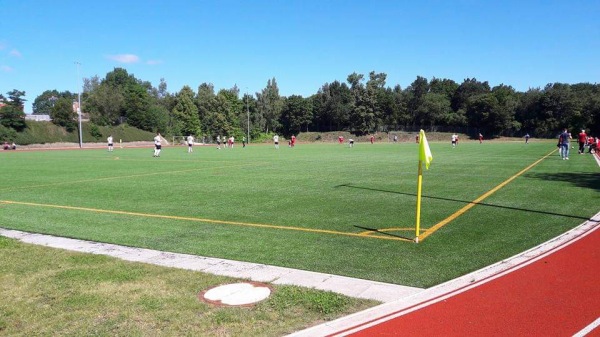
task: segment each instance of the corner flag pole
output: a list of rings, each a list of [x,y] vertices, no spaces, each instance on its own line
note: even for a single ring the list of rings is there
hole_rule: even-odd
[[[418,179],[417,192],[416,225],[416,233],[415,242],[417,243],[419,242],[420,226],[421,200],[422,192],[422,162],[423,161],[419,160],[418,167]]]
[[[416,221],[416,233],[415,242],[419,243],[420,225],[421,204],[422,192],[422,165],[425,164],[427,170],[433,158],[428,144],[424,130],[421,129],[419,135],[419,152],[418,175],[417,198]]]

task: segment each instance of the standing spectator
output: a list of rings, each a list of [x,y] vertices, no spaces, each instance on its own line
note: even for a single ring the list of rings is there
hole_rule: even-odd
[[[372,134],[370,137],[370,143],[373,144],[374,144],[374,137]]]
[[[279,137],[276,133],[273,138],[275,149],[279,149]]]
[[[113,137],[114,136],[110,135],[109,136],[107,139],[107,141],[108,151],[111,152],[113,151]]]
[[[562,151],[561,155],[563,160],[569,160],[568,155],[569,155],[569,151],[570,139],[572,139],[571,134],[567,131],[566,127],[562,133],[561,132],[560,138]]]
[[[154,142],[155,148],[153,157],[160,157],[160,154],[162,146],[162,138],[159,132],[157,132],[157,134],[154,138]]]
[[[579,148],[578,153],[580,154],[584,154],[585,149],[584,148],[586,144],[587,140],[587,135],[585,132],[585,130],[581,130],[581,131],[578,136],[578,142]]]
[[[193,151],[194,137],[191,135],[190,134],[187,138],[188,149],[188,153],[192,153]]]

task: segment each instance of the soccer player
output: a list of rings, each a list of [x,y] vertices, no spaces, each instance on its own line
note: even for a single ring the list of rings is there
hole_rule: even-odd
[[[228,139],[228,143],[229,147],[233,149],[234,145],[234,137],[232,136]]]
[[[108,147],[108,151],[111,152],[113,151],[113,137],[114,136],[110,135],[109,136],[107,139]]]
[[[154,142],[155,148],[153,157],[160,157],[160,154],[162,146],[162,141],[161,136],[159,132],[157,132],[157,134],[154,138]]]
[[[349,140],[349,147],[351,147],[352,148],[354,144],[354,141],[351,137]]]
[[[295,146],[296,140],[296,138],[293,134],[291,137],[291,146],[292,148]]]
[[[221,138],[219,134],[216,138],[217,145],[217,149],[220,149],[221,142]]]
[[[483,136],[480,132],[478,136],[480,144],[483,142]]]
[[[188,153],[192,153],[193,151],[194,137],[191,135],[190,134],[187,138],[188,149]]]
[[[279,149],[279,137],[276,133],[273,138],[275,149]]]
[[[374,137],[372,134],[370,137],[370,143],[373,144],[374,144]]]
[[[525,143],[528,144],[530,136],[528,133],[525,135]]]
[[[245,135],[242,139],[242,143],[244,149],[246,145],[246,138]]]
[[[455,134],[454,133],[451,137],[451,141],[452,147],[456,147],[458,140],[458,136]]]
[[[578,136],[578,142],[579,148],[578,153],[580,154],[584,154],[585,150],[585,148],[584,150],[587,140],[587,135],[585,132],[585,130],[581,130],[581,131]]]

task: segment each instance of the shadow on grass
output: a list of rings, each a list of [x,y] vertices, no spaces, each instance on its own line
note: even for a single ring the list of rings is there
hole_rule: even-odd
[[[587,188],[596,190],[600,190],[600,176],[596,173],[578,173],[575,172],[571,173],[528,173],[523,176],[531,179],[543,180],[548,181],[562,181],[570,183],[578,187]]]
[[[376,233],[394,237],[400,238],[412,241],[414,241],[414,238],[405,237],[400,235],[395,234],[386,232],[379,229],[374,228],[370,228],[356,225],[354,225],[354,227],[369,231],[375,232]]]
[[[521,208],[507,206],[497,205],[481,202],[477,203],[477,205],[512,210],[534,213],[550,215],[558,216],[589,221],[599,222],[587,217],[544,211]],[[414,193],[409,193],[394,191],[387,190],[377,189],[366,187],[356,186],[349,184],[343,184],[335,186],[335,188],[343,187],[366,190],[404,195],[411,196],[418,196]],[[432,199],[433,200],[440,200],[456,202],[460,203],[469,204],[473,202],[464,200],[456,199],[422,195],[422,198]],[[368,230],[374,230],[373,228]]]

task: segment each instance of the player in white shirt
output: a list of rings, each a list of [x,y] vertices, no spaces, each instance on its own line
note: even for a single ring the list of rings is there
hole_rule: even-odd
[[[190,134],[187,138],[188,149],[188,153],[192,153],[193,151],[194,137],[191,135]]]
[[[159,132],[157,132],[157,134],[154,138],[154,140],[155,148],[153,157],[159,157],[160,155],[162,145],[162,141],[161,136]]]
[[[455,147],[457,145],[458,137],[456,134],[453,134],[451,137],[452,147]]]
[[[279,137],[278,135],[274,135],[273,139],[274,143],[275,149],[279,149]]]
[[[111,152],[113,151],[113,138],[111,134],[107,139],[108,147],[108,151]]]

